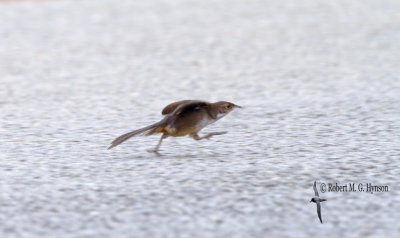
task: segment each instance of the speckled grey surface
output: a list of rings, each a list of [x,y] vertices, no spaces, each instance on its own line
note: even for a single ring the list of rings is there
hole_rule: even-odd
[[[400,1],[239,1],[235,0],[213,1],[106,1],[83,1],[48,1],[0,4],[0,237],[400,237],[400,219]],[[145,151],[157,143],[158,137],[137,137],[110,151],[105,150],[111,140],[121,134],[159,120],[162,107],[172,101],[189,98],[210,100],[228,100],[246,107],[229,115],[203,131],[229,130],[228,134],[198,142],[188,138],[167,138],[161,149],[162,157],[157,157]],[[321,183],[368,183],[390,186],[388,193],[319,193],[329,201],[322,204],[323,225],[318,222],[315,204],[309,203],[314,179]]]

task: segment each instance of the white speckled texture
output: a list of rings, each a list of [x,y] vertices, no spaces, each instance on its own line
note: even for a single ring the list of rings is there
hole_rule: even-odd
[[[0,237],[301,237],[400,237],[400,0],[267,1],[220,0],[216,1],[172,0],[131,1],[127,0],[0,2]],[[228,100],[244,107],[204,129],[202,133],[230,130],[228,134],[216,136],[210,140],[196,141],[190,138],[167,138],[161,148],[161,158],[145,151],[157,145],[158,136],[134,138],[110,151],[105,150],[110,141],[121,134],[160,120],[163,106],[180,99]],[[389,193],[325,193],[321,195],[329,200],[322,205],[323,226],[318,221],[315,205],[309,202],[313,194],[313,181],[329,183],[370,183],[389,186]]]

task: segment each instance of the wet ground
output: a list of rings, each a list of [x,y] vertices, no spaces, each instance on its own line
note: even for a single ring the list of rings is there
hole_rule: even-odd
[[[182,1],[89,1],[72,1],[7,2],[0,5],[0,237],[342,237],[399,237],[400,231],[400,76],[400,1]],[[157,121],[161,118],[160,112],[166,104],[180,99],[228,100],[245,107],[204,129],[203,133],[228,130],[228,134],[217,136],[208,141],[195,141],[189,138],[168,138],[162,146],[160,157],[145,151],[156,146],[159,136],[134,138],[110,151],[105,150],[112,139],[121,134]],[[321,192],[320,183],[387,185],[389,192]],[[322,204],[322,226],[317,217],[315,204],[309,203],[313,193],[312,185],[316,179],[321,196],[329,200]]]

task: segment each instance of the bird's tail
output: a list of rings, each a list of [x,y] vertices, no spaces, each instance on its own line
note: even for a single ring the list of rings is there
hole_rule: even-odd
[[[108,148],[108,150],[120,144],[134,136],[142,134],[147,135],[149,135],[160,132],[163,132],[164,128],[164,126],[162,126],[162,121],[157,123],[156,123],[146,127],[136,130],[130,132],[122,135],[113,140]]]

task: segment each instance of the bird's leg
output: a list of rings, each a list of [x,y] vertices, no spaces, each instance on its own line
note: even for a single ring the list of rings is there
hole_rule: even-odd
[[[196,140],[209,139],[213,136],[216,135],[220,135],[225,134],[228,132],[226,131],[222,132],[214,132],[207,134],[206,135],[201,137],[196,133],[192,134],[191,136]]]
[[[157,145],[156,146],[153,150],[149,150],[149,152],[159,153],[158,152],[158,151],[163,139],[167,138],[168,136],[167,134],[163,134],[160,139]]]

